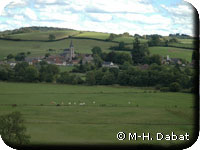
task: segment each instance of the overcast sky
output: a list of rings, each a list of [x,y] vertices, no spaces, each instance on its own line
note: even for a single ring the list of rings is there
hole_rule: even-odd
[[[14,29],[22,27],[35,26],[61,27],[65,28],[69,28],[79,30],[85,30],[102,32],[117,33],[121,33],[128,32],[133,35],[133,34],[137,33],[141,35],[148,34],[156,34],[167,35],[170,33],[179,33],[193,35],[193,9],[192,5],[182,0],[0,0],[0,31]]]

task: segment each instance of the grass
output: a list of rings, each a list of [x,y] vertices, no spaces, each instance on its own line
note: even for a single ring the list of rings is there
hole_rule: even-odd
[[[87,38],[91,38],[105,40],[109,37],[110,34],[108,33],[94,32],[83,32],[74,36],[75,37]]]
[[[173,144],[182,143],[179,141],[143,141],[140,139],[137,141],[117,141],[116,134],[121,131],[127,133],[132,132],[136,132],[139,134],[146,133],[150,133],[154,137],[158,131],[167,134],[174,132],[177,134],[185,134],[186,132],[193,136],[193,117],[194,97],[192,94],[180,93],[165,93],[159,92],[155,93],[145,92],[143,91],[151,91],[151,88],[139,88],[115,86],[80,86],[70,85],[50,84],[40,83],[36,84],[30,83],[12,83],[0,82],[0,114],[6,114],[13,111],[20,111],[26,121],[27,132],[31,135],[31,143],[34,144],[112,144],[152,144],[169,146]],[[55,106],[55,104],[51,104],[51,100],[59,103],[64,102],[64,106]],[[86,102],[85,106],[76,105],[81,102]],[[11,107],[10,104],[17,104],[17,107]],[[73,105],[67,105],[70,101]],[[131,105],[127,103],[131,101]],[[96,103],[92,104],[94,100]]]
[[[69,36],[71,36],[79,33],[79,31],[69,30],[65,30],[67,31],[49,31],[43,32],[45,31],[36,32],[24,33],[18,34],[8,35],[9,38],[14,39],[29,40],[43,40],[41,41],[49,40],[49,34],[51,34],[55,35],[56,39],[60,39],[65,38]]]
[[[58,66],[60,70],[60,72],[63,72],[68,71],[66,72],[73,71],[71,70],[75,67],[73,66]]]
[[[44,42],[26,41],[27,42],[21,41],[14,41],[0,40],[0,59],[2,59],[8,55],[9,54],[16,54],[20,52],[26,52],[30,51],[31,53],[30,57],[31,56],[40,56],[46,54],[44,53],[49,53],[48,50],[49,48],[54,49],[57,51],[53,53],[61,53],[63,49],[69,48],[69,46],[71,39],[65,39],[65,40],[50,42]],[[72,39],[75,50],[75,52],[84,53],[92,53],[91,50],[94,46],[100,46],[103,51],[108,51],[110,46],[112,46],[116,45],[116,43],[110,42],[106,42],[94,40],[82,39]]]
[[[172,58],[181,58],[186,60],[190,62],[191,62],[192,54],[192,52],[194,51],[185,49],[170,47],[150,47],[149,50],[151,54],[158,54],[165,57],[168,55]]]
[[[133,42],[135,38],[133,37],[120,37],[116,38],[112,41],[123,42],[127,44],[133,44]],[[139,39],[140,42],[143,43],[147,42],[147,40],[143,39]]]

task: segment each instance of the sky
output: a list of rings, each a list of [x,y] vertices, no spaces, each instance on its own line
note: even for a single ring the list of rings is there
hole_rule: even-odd
[[[191,4],[182,0],[0,0],[0,31],[16,29],[16,28],[34,26],[41,26],[54,27],[67,28],[85,31],[92,31],[114,33],[118,34],[128,32],[132,35],[137,34],[143,35],[148,34],[155,34],[166,35],[178,33],[184,34],[193,35],[193,19],[194,9]]]

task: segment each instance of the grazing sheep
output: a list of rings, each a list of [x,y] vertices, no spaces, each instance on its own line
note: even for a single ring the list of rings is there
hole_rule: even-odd
[[[51,104],[56,104],[56,102],[52,101],[51,100]]]
[[[79,104],[80,106],[85,105],[85,102]]]
[[[94,104],[97,102],[93,101],[93,105]]]
[[[67,103],[70,105],[71,105],[71,102]]]
[[[129,104],[131,104],[130,100],[128,103]]]
[[[74,102],[74,105],[76,105],[76,102]]]
[[[61,105],[64,105],[64,102],[62,101]]]

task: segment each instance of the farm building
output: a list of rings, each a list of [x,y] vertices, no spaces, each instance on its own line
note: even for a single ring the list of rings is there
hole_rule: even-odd
[[[118,65],[117,65],[112,62],[103,62],[102,67],[114,68],[118,68]]]

